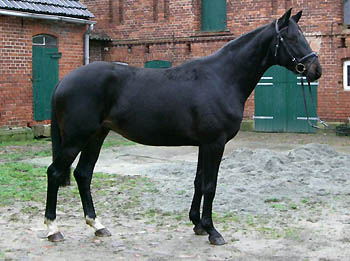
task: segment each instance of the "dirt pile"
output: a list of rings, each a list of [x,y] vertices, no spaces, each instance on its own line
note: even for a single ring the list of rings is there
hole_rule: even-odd
[[[265,207],[267,202],[272,200],[279,201],[284,198],[297,203],[312,196],[345,195],[350,192],[350,156],[336,152],[333,148],[327,145],[315,144],[309,144],[284,152],[261,149],[251,149],[245,148],[236,150],[222,160],[219,175],[218,187],[214,206],[214,210],[219,212],[236,211],[242,210],[258,214],[268,214],[270,209]],[[189,208],[193,193],[193,184],[196,168],[196,164],[188,162],[159,164],[144,169],[140,174],[145,175],[155,180],[159,193],[146,195],[145,206],[159,208],[164,211],[181,211]],[[152,202],[149,206],[147,202]]]

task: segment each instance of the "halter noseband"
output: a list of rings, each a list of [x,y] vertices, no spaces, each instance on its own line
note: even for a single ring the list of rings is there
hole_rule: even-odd
[[[308,54],[301,58],[296,58],[292,53],[290,50],[290,49],[286,43],[285,45],[284,39],[281,34],[281,31],[285,30],[288,27],[286,27],[281,30],[279,30],[278,25],[278,20],[276,20],[275,23],[275,30],[277,34],[277,41],[275,47],[275,51],[274,55],[276,59],[277,57],[277,55],[280,44],[279,45],[280,41],[284,46],[287,52],[291,58],[292,62],[295,63],[295,71],[299,74],[303,74],[307,69],[303,61],[310,57],[313,57],[312,61],[313,60],[318,57],[317,53],[316,52],[312,52]]]

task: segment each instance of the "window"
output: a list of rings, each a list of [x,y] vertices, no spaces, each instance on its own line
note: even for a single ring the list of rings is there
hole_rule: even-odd
[[[226,0],[202,0],[202,31],[212,31],[216,32],[221,31],[225,31],[226,29],[226,18],[227,20],[226,11]]]
[[[168,68],[172,66],[172,63],[168,61],[162,60],[153,60],[151,61],[147,61],[145,64],[145,68]]]
[[[344,90],[350,91],[350,60],[346,61],[345,60],[343,67],[343,80]]]
[[[37,46],[48,47],[57,47],[57,38],[54,37],[49,35],[38,35],[33,37],[33,45]]]

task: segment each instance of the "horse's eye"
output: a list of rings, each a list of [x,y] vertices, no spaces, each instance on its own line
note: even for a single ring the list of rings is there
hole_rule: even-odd
[[[298,38],[297,37],[293,35],[294,36],[288,36],[287,38],[290,42],[295,43],[297,42]]]

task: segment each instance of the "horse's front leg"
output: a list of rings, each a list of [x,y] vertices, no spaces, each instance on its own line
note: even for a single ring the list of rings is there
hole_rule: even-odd
[[[214,143],[202,145],[203,169],[203,185],[202,189],[204,196],[203,209],[201,222],[202,226],[207,232],[209,235],[209,240],[211,244],[217,245],[221,245],[225,244],[225,241],[221,234],[215,229],[212,219],[212,206],[215,195],[217,183],[218,172],[224,149],[225,143],[222,141],[218,141]]]
[[[201,202],[203,194],[202,189],[203,181],[203,177],[202,172],[203,174],[203,155],[202,150],[200,147],[199,150],[197,168],[196,175],[194,183],[194,194],[189,215],[190,220],[191,220],[194,225],[193,229],[196,235],[207,235],[207,234],[206,230],[202,227],[200,215],[200,210]]]

